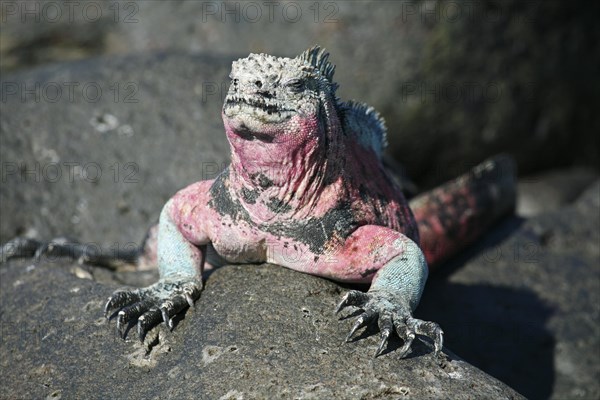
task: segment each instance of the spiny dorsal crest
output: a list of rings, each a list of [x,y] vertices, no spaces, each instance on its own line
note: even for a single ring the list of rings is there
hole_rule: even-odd
[[[335,85],[335,82],[333,81],[333,77],[335,70],[335,65],[328,60],[329,54],[326,50],[317,45],[315,45],[302,53],[298,58],[306,62],[316,69],[330,84]]]
[[[374,108],[363,103],[352,101],[348,101],[340,104],[341,118],[343,129],[346,134],[353,135],[362,146],[375,152],[380,159],[387,144],[385,121]]]

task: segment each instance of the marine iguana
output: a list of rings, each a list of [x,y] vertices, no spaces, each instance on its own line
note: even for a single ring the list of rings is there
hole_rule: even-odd
[[[377,323],[382,336],[375,357],[384,350],[393,330],[405,341],[398,355],[407,355],[416,336],[421,335],[432,339],[436,356],[443,347],[443,332],[437,323],[414,318],[412,314],[419,302],[428,276],[429,266],[438,264],[470,243],[495,221],[514,207],[515,191],[513,161],[504,155],[488,160],[461,177],[408,202],[382,161],[386,138],[385,122],[372,107],[353,101],[342,102],[336,95],[337,85],[333,79],[335,67],[324,50],[316,45],[294,58],[281,58],[263,54],[253,54],[233,62],[230,87],[222,109],[225,132],[231,148],[231,163],[216,179],[197,182],[176,193],[164,206],[157,226],[151,228],[144,245],[134,251],[109,254],[76,242],[42,241],[18,237],[2,247],[3,258],[38,255],[45,253],[70,256],[94,264],[113,266],[119,263],[152,264],[158,267],[161,279],[149,287],[115,291],[108,300],[104,310],[107,317],[116,316],[118,332],[125,337],[129,325],[137,323],[139,338],[143,340],[148,330],[163,321],[171,330],[173,317],[195,303],[203,288],[203,271],[207,265],[218,266],[228,263],[270,263],[341,282],[371,283],[368,292],[351,290],[343,297],[335,312],[351,305],[363,309],[346,337],[348,341],[360,327]]]

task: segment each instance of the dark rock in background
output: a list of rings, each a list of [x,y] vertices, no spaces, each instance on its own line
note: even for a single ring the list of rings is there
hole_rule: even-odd
[[[6,72],[45,62],[58,62],[100,54],[118,54],[165,49],[222,54],[229,58],[255,51],[291,57],[316,43],[328,48],[336,65],[341,97],[367,102],[381,112],[388,122],[391,154],[405,165],[411,177],[426,188],[467,170],[488,156],[505,150],[515,155],[521,171],[528,174],[551,167],[582,165],[598,168],[600,125],[597,110],[600,106],[600,82],[597,78],[600,54],[597,50],[600,33],[596,20],[600,7],[594,1],[583,4],[555,1],[495,1],[303,2],[292,1],[272,2],[93,2],[29,1],[10,1],[3,8],[3,28],[0,34],[1,68]],[[222,98],[227,86],[227,78],[214,82],[224,89],[210,96]]]
[[[523,177],[518,184],[518,194],[516,212],[519,216],[526,217],[534,216],[549,211],[555,211],[566,205],[571,203],[587,188],[598,178],[598,173],[594,170],[583,168],[568,168],[570,169],[552,170],[540,174]]]
[[[424,101],[412,101],[401,115],[390,113],[390,125],[398,124],[406,134],[406,141],[392,137],[392,151],[401,160],[407,163],[409,171],[425,176],[425,181],[434,183],[454,175],[458,165],[471,166],[478,162],[478,157],[504,150],[515,156],[521,172],[527,174],[543,169],[574,165],[586,165],[597,169],[599,164],[600,138],[595,132],[600,131],[600,119],[595,110],[600,102],[600,82],[597,71],[600,66],[600,52],[596,50],[600,32],[595,17],[600,10],[598,2],[581,4],[556,1],[537,1],[503,0],[499,1],[483,1],[435,2],[440,18],[434,17],[425,44],[421,62],[416,70],[416,81],[424,84]]]

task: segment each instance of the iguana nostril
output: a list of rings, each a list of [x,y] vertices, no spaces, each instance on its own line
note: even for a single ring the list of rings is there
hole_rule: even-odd
[[[263,87],[262,86],[262,82],[260,80],[256,80],[258,81],[255,81],[255,85],[259,88]]]

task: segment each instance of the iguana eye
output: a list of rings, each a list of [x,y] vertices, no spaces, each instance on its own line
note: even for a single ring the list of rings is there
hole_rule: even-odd
[[[297,93],[302,92],[305,88],[305,83],[303,80],[299,79],[293,79],[287,82],[286,82],[285,86],[291,89],[291,91]]]

